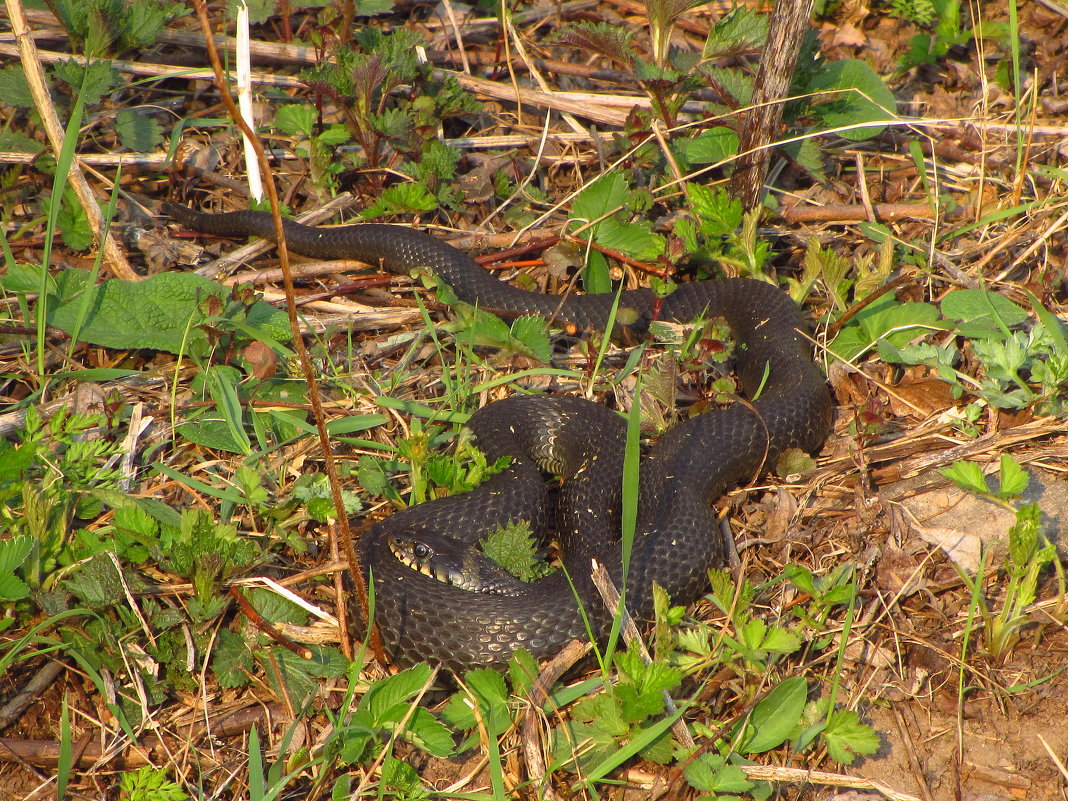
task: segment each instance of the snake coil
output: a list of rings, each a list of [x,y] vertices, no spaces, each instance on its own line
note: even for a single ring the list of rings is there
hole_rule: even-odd
[[[580,602],[597,637],[610,621],[589,577],[591,558],[603,563],[618,588],[624,580],[619,540],[625,423],[618,415],[591,401],[563,396],[516,396],[486,405],[468,423],[491,463],[504,454],[513,457],[510,466],[471,492],[409,507],[374,526],[359,542],[360,561],[374,585],[376,618],[391,658],[401,666],[428,659],[457,672],[478,666],[502,667],[519,646],[541,659],[554,655],[569,639],[588,637]],[[803,335],[805,324],[793,301],[775,286],[749,278],[686,282],[659,302],[648,289],[621,292],[618,315],[625,335],[639,337],[653,319],[685,323],[702,315],[725,317],[739,344],[737,373],[744,391],[756,400],[694,416],[666,432],[641,459],[636,531],[625,592],[628,606],[639,618],[651,617],[653,582],[667,590],[675,603],[691,603],[705,589],[707,569],[723,564],[723,552],[709,503],[733,485],[756,476],[788,448],[818,451],[829,431],[833,408],[830,394]],[[428,267],[464,301],[484,307],[538,315],[584,329],[605,330],[615,295],[579,295],[561,299],[517,288],[496,279],[465,254],[421,231],[377,223],[319,229],[286,221],[287,247],[309,257],[358,259],[396,274]],[[493,574],[493,591],[474,591],[460,587],[396,554],[397,543],[437,542],[449,537],[461,553],[498,526],[524,521],[540,534],[554,534],[566,568],[530,584]],[[172,203],[163,210],[186,226],[207,233],[275,238],[270,214],[252,211],[205,215]],[[543,469],[553,470],[565,479],[550,520]]]

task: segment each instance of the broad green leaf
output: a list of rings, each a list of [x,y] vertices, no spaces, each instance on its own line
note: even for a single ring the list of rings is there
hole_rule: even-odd
[[[962,335],[972,338],[1002,337],[1005,329],[1025,322],[1029,316],[1026,311],[999,293],[981,289],[955,289],[947,293],[940,304],[944,317],[958,322],[958,329]]]
[[[788,739],[801,717],[804,710],[808,689],[806,680],[802,677],[796,676],[784,680],[754,707],[747,721],[747,728],[753,733],[736,748],[741,753],[761,753],[778,747]]]
[[[606,257],[598,251],[590,249],[582,275],[583,288],[587,294],[600,294],[612,292],[612,284]]]
[[[523,316],[513,321],[509,331],[515,347],[524,350],[531,356],[547,364],[551,358],[551,342],[547,332],[545,322],[542,318],[533,316]]]
[[[361,701],[360,708],[365,708],[374,715],[379,725],[385,722],[387,711],[399,706],[403,706],[420,692],[430,678],[431,670],[424,662],[377,682],[371,687]]]
[[[0,570],[0,601],[5,602],[11,602],[21,600],[29,596],[30,589],[27,584],[10,572]]]
[[[211,659],[211,668],[221,687],[228,690],[246,686],[249,681],[249,675],[252,670],[252,651],[239,633],[223,628],[219,633]]]
[[[811,92],[846,90],[840,91],[826,102],[816,104],[813,109],[827,128],[834,128],[872,121],[882,121],[896,118],[896,99],[877,73],[865,62],[853,59],[824,63],[822,69],[815,73],[806,88]],[[873,137],[885,129],[885,125],[875,125],[838,132],[841,137],[852,140],[861,140]]]
[[[617,171],[612,171],[599,178],[583,190],[575,199],[572,206],[571,219],[591,222],[619,209],[625,207],[630,187],[626,177]]]
[[[737,153],[739,141],[738,135],[733,130],[723,127],[717,127],[701,132],[695,137],[675,141],[672,146],[677,155],[690,164],[709,164],[721,162]]]
[[[639,261],[652,261],[665,252],[664,238],[651,230],[651,223],[644,221],[622,222],[610,216],[595,227],[595,238],[598,244],[611,251],[617,252]]]
[[[274,127],[291,136],[300,135],[306,138],[311,138],[317,120],[318,114],[314,106],[295,103],[280,106],[275,116]]]
[[[229,289],[195,274],[166,272],[155,275],[143,281],[110,280],[89,291],[93,293],[80,334],[81,340],[102,346],[123,349],[149,349],[177,353],[181,350],[186,336],[192,341],[206,342],[206,336],[195,327],[208,322],[212,319],[203,310],[204,300],[211,295],[225,304],[230,295]],[[263,321],[259,326],[274,338],[284,340],[288,338],[288,324],[284,313],[258,301],[248,310],[249,318],[256,312]],[[65,297],[51,311],[49,323],[68,333],[72,333],[81,312],[82,297]]]
[[[861,312],[841,330],[830,346],[830,350],[844,360],[849,361],[864,353],[884,337],[892,344],[898,347],[903,346],[927,329],[939,329],[943,327],[938,321],[939,309],[931,304],[911,302],[899,302],[890,294],[875,301]]]

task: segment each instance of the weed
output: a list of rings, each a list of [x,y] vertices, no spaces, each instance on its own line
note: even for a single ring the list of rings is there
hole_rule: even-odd
[[[1029,476],[1010,454],[1002,454],[999,466],[999,486],[994,490],[977,462],[957,462],[940,472],[963,489],[1000,504],[1014,511],[1015,520],[1008,533],[1008,550],[1001,570],[1008,580],[1001,593],[997,611],[981,592],[982,571],[974,578],[958,569],[959,573],[969,588],[984,625],[984,648],[995,659],[1007,659],[1032,621],[1028,609],[1036,601],[1040,577],[1051,565],[1056,573],[1059,597],[1063,600],[1066,596],[1065,573],[1057,557],[1056,547],[1042,532],[1041,513],[1037,503],[1026,503],[1015,506],[1009,501],[1023,493],[1029,482]],[[988,554],[984,554],[982,562],[985,566]]]
[[[1034,406],[1039,413],[1056,415],[1064,412],[1068,382],[1068,351],[1063,324],[1035,301],[1038,320],[1027,330],[1012,330],[1030,319],[1026,311],[1003,296],[983,289],[957,289],[946,293],[940,305],[916,302],[899,302],[891,295],[883,295],[861,311],[839,333],[829,348],[839,357],[850,361],[874,347],[887,362],[928,366],[938,378],[950,384],[956,398],[968,391],[993,407],[1013,410]],[[958,348],[951,339],[940,344],[913,341],[928,331],[950,332],[962,338],[966,346]],[[957,367],[967,354],[982,367],[978,381]]]
[[[452,77],[440,77],[417,58],[418,35],[401,29],[388,36],[371,27],[359,29],[351,44],[336,48],[332,58],[303,73],[313,91],[338,103],[345,113],[345,138],[340,128],[314,125],[307,111],[289,111],[275,122],[281,130],[301,136],[323,187],[334,188],[341,170],[357,167],[370,178],[369,194],[377,199],[363,214],[369,218],[400,212],[433,210],[440,207],[459,208],[462,199],[452,182],[460,155],[440,141],[438,130],[444,120],[477,109],[472,95],[464,91]],[[409,178],[408,182],[385,186],[385,170],[398,170]],[[354,141],[360,152],[337,159],[337,146]],[[407,85],[405,92],[394,91]]]
[[[182,786],[168,778],[168,771],[151,766],[144,766],[137,769],[123,773],[119,779],[119,796],[122,801],[182,801],[189,796]]]

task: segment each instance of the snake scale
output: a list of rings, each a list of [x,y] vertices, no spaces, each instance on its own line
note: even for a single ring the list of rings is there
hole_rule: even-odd
[[[594,402],[568,396],[517,396],[488,404],[472,416],[468,424],[491,463],[504,454],[513,457],[509,466],[473,491],[408,507],[372,527],[357,545],[364,571],[374,578],[375,617],[390,657],[401,666],[428,659],[457,672],[477,666],[501,667],[519,646],[541,659],[552,656],[570,639],[588,637],[580,601],[596,636],[602,635],[610,619],[589,578],[591,558],[603,563],[618,588],[624,579],[619,540],[626,424],[620,416]],[[733,485],[754,478],[789,447],[815,453],[828,435],[833,409],[831,396],[803,335],[805,323],[793,301],[775,286],[749,278],[686,282],[659,302],[649,289],[622,291],[617,316],[629,338],[640,337],[652,320],[687,322],[702,315],[726,318],[739,345],[737,373],[745,393],[756,400],[696,415],[674,426],[644,453],[640,462],[637,524],[626,588],[628,608],[641,618],[651,617],[653,582],[667,590],[675,603],[692,603],[706,587],[708,568],[723,564],[724,554],[710,503]],[[584,329],[605,330],[615,295],[546,296],[501,282],[466,255],[423,231],[374,223],[320,229],[287,221],[285,230],[289,249],[314,258],[355,258],[396,274],[427,267],[463,301],[484,307],[538,315]],[[412,560],[399,558],[398,542],[424,557],[442,545],[464,553],[497,526],[518,521],[528,522],[536,533],[555,536],[565,568],[530,584],[496,574],[485,588],[473,590],[454,585],[432,570],[413,569]],[[189,228],[208,233],[275,238],[271,216],[254,210],[209,215],[168,203],[163,210]],[[543,472],[551,472],[565,479],[550,503]]]

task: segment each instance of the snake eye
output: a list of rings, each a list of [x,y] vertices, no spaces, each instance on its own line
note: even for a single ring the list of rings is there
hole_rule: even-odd
[[[413,546],[412,551],[415,557],[421,560],[425,559],[431,555],[431,549],[426,545],[422,543],[418,543]]]

